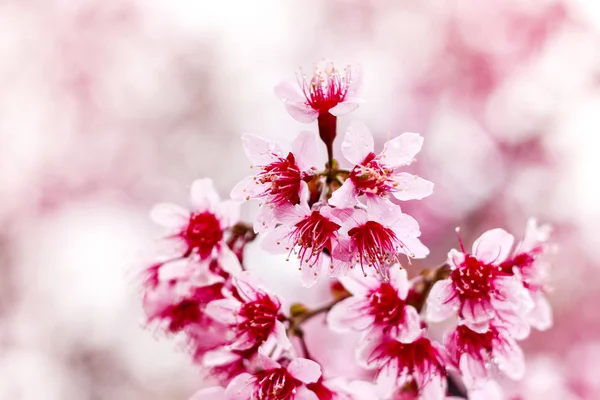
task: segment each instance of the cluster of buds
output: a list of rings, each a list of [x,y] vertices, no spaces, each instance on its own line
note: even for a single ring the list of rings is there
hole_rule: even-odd
[[[530,221],[524,240],[513,250],[513,236],[498,228],[484,233],[474,244],[472,253],[467,253],[459,237],[461,251],[451,250],[446,264],[416,274],[410,267],[412,258],[425,258],[430,251],[420,240],[419,222],[403,212],[398,202],[425,198],[433,192],[433,183],[401,170],[412,163],[423,144],[422,136],[409,132],[390,139],[377,154],[373,137],[364,123],[350,122],[341,145],[342,154],[350,165],[345,170],[334,157],[333,143],[336,136],[337,118],[356,109],[362,101],[355,97],[357,77],[348,67],[341,73],[330,63],[317,64],[313,76],[298,75],[299,88],[285,82],[275,88],[290,114],[302,123],[318,122],[318,132],[301,131],[286,152],[278,144],[249,133],[242,136],[242,144],[254,172],[234,187],[229,200],[221,201],[209,179],[196,180],[191,189],[191,211],[169,204],[156,205],[151,216],[169,230],[164,240],[164,255],[144,271],[143,297],[148,323],[167,333],[182,336],[197,364],[216,385],[194,393],[192,400],[265,400],[335,400],[452,399],[448,381],[462,377],[466,395],[475,398],[502,398],[494,379],[499,372],[516,379],[522,377],[525,363],[518,342],[528,336],[531,327],[544,330],[551,326],[551,310],[545,297],[548,266],[540,258],[547,248],[548,228]],[[264,251],[287,254],[286,260],[301,270],[302,284],[311,288],[320,278],[332,281],[331,302],[313,310],[300,304],[290,304],[264,285],[244,263],[244,248],[260,234]],[[365,368],[361,377],[332,376],[304,340],[311,332],[304,322],[320,314],[326,316],[327,328],[339,334],[352,331],[361,337],[355,350],[356,365]],[[427,324],[441,321],[454,317],[458,324],[438,344],[431,335]],[[239,221],[240,204],[255,199],[261,208],[252,226]],[[326,150],[327,160],[318,157]]]

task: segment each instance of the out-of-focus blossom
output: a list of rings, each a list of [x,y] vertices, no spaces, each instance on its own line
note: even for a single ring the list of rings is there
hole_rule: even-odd
[[[416,154],[420,151],[423,143],[423,138],[415,133],[405,133],[387,142],[379,155],[374,154],[374,140],[368,128],[361,122],[353,121],[347,130],[342,145],[342,152],[345,158],[355,165],[351,170],[349,177],[339,189],[334,192],[329,202],[332,206],[341,207],[351,207],[355,205],[360,195],[385,197],[389,194],[400,200],[421,199],[430,195],[433,190],[433,183],[405,172],[396,171],[399,167],[408,165],[412,163]]]

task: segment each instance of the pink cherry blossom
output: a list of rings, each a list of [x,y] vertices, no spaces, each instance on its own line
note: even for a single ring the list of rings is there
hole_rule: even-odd
[[[206,313],[217,321],[231,326],[235,333],[235,337],[227,348],[234,350],[247,350],[261,345],[269,340],[288,350],[292,346],[287,337],[283,323],[278,319],[281,314],[282,305],[278,297],[269,293],[257,279],[246,271],[231,279],[235,290],[224,299],[212,301],[206,308]]]
[[[441,400],[445,398],[447,384],[446,379],[446,373],[441,349],[425,337],[421,337],[410,343],[399,342],[384,334],[375,334],[364,337],[357,351],[358,360],[365,368],[377,370],[377,383],[385,392],[390,394],[406,385],[414,385],[422,400]]]
[[[316,283],[325,266],[330,265],[330,256],[338,241],[338,233],[342,222],[333,215],[330,207],[325,206],[311,210],[306,202],[293,206],[289,205],[278,208],[276,212],[277,218],[282,224],[269,233],[263,241],[263,247],[268,251],[274,253],[288,253],[288,258],[293,252],[300,261],[304,286],[311,287]]]
[[[224,233],[226,229],[234,225],[239,219],[239,204],[230,200],[222,201],[214,188],[212,180],[208,179],[198,179],[191,186],[191,200],[192,210],[190,211],[173,204],[163,203],[155,205],[150,213],[154,221],[168,229],[169,238],[175,241],[174,247],[181,248],[181,257],[196,255],[203,260],[226,253],[230,252],[224,241]],[[237,272],[237,265],[226,265],[222,266],[230,272]]]
[[[243,135],[242,139],[245,153],[253,165],[258,171],[255,175],[249,176],[237,184],[231,191],[231,197],[235,200],[262,199],[261,212],[254,225],[256,232],[264,232],[274,227],[277,221],[274,214],[274,209],[288,204],[295,205],[308,195],[308,188],[307,183],[314,175],[318,161],[319,146],[318,139],[315,133],[305,131],[300,133],[292,144],[292,151],[285,154],[276,143],[268,141],[258,136],[250,134]]]
[[[389,335],[400,342],[409,343],[421,335],[421,323],[419,315],[415,308],[406,303],[409,287],[406,271],[396,265],[389,268],[389,281],[384,282],[372,276],[356,278],[352,276],[341,277],[340,281],[352,296],[336,304],[328,314],[327,319],[331,329],[338,332],[342,332],[352,329],[359,331],[377,329]]]
[[[546,330],[550,328],[553,322],[551,306],[545,296],[548,289],[547,285],[549,278],[549,265],[541,256],[549,249],[548,241],[550,234],[552,228],[548,225],[538,226],[536,219],[529,219],[524,239],[517,247],[513,256],[502,263],[503,270],[508,273],[513,273],[522,280],[524,286],[528,291],[533,301],[534,306],[530,312],[526,314],[526,319],[532,327],[541,330]]]
[[[357,77],[353,75],[349,65],[340,72],[331,62],[325,61],[315,65],[313,75],[308,79],[304,73],[298,76],[298,86],[286,80],[275,87],[275,93],[284,103],[287,111],[299,122],[308,123],[315,121],[320,116],[328,114],[335,116],[341,116],[349,113],[357,108],[364,101],[354,96],[357,86]]]
[[[292,360],[285,366],[259,352],[259,357],[262,364],[262,369],[254,374],[244,373],[233,379],[227,387],[224,399],[229,400],[267,399],[272,400],[318,400],[317,395],[306,387],[306,384],[317,382],[321,374],[321,368],[316,362],[303,358],[296,358]]]
[[[341,207],[353,207],[357,202],[358,196],[363,195],[384,197],[390,194],[400,200],[421,199],[430,195],[433,190],[433,183],[405,172],[398,172],[398,168],[412,163],[416,154],[420,151],[423,143],[423,138],[415,133],[405,133],[385,143],[383,151],[377,156],[374,152],[374,140],[368,128],[361,122],[353,121],[347,129],[342,146],[342,152],[345,158],[355,165],[351,170],[350,175],[339,189],[334,192],[329,202],[332,206]]]
[[[444,341],[450,363],[461,372],[465,384],[469,390],[480,390],[494,376],[494,372],[499,372],[515,380],[521,379],[525,370],[525,362],[522,350],[510,333],[506,330],[492,325],[486,333],[480,333],[473,331],[464,325],[460,325],[453,330],[447,333]]]
[[[334,249],[333,256],[334,274],[338,276],[345,274],[347,270],[358,264],[364,272],[368,268],[373,267],[375,272],[384,276],[386,266],[400,261],[398,255],[403,254],[410,258],[424,258],[430,251],[419,241],[420,232],[419,225],[412,217],[402,213],[400,207],[382,199],[367,199],[367,209],[334,209],[332,213],[343,222],[341,230],[345,236],[340,239],[340,244]]]
[[[519,316],[524,316],[532,309],[533,303],[529,294],[519,279],[504,272],[501,266],[510,253],[514,239],[512,235],[501,229],[494,229],[484,233],[474,242],[472,254],[467,254],[463,248],[461,253],[454,249],[450,251],[448,261],[451,271],[449,278],[436,282],[429,295],[427,302],[427,318],[433,322],[438,322],[446,319],[457,312],[461,322],[474,331],[481,333],[487,332],[491,321],[495,319],[499,322],[506,321],[514,321],[506,315],[512,313]],[[503,319],[498,318],[501,313]]]

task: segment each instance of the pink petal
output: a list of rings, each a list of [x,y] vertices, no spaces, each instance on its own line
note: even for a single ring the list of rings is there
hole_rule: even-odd
[[[259,212],[255,219],[253,223],[253,228],[256,233],[265,233],[270,230],[274,228],[277,224],[277,220],[274,213],[274,209],[268,204],[263,204],[260,208]]]
[[[240,355],[223,349],[207,351],[202,358],[202,366],[206,368],[225,365],[230,364],[240,359]]]
[[[221,387],[209,387],[211,388],[206,388],[199,391],[194,394],[189,400],[225,400],[225,389]]]
[[[329,270],[329,274],[331,278],[339,278],[347,275],[351,269],[350,267],[354,264],[348,261],[339,259],[339,257],[344,253],[338,250],[344,247],[338,245],[334,251],[332,255],[331,262],[331,267]]]
[[[409,284],[406,270],[398,265],[394,265],[389,269],[390,282],[397,291],[400,299],[405,300],[409,290],[410,285]]]
[[[249,200],[253,197],[265,191],[265,185],[260,183],[256,179],[256,177],[251,175],[246,177],[241,181],[234,186],[230,193],[231,199],[235,201],[245,201]]]
[[[309,106],[302,102],[284,102],[287,112],[295,119],[299,122],[304,123],[311,123],[315,121],[319,117],[319,112],[313,109]]]
[[[257,299],[257,293],[261,290],[263,285],[257,277],[248,271],[244,271],[233,278],[233,283],[237,289],[239,294],[243,301],[252,301]]]
[[[222,229],[226,229],[232,226],[238,222],[240,218],[240,201],[235,201],[228,200],[220,202],[215,209],[215,213],[220,221]]]
[[[292,152],[294,155],[298,165],[302,171],[308,171],[312,168],[316,168],[318,165],[322,164],[319,152],[320,148],[320,140],[316,132],[306,131],[301,131],[291,145]]]
[[[271,358],[262,351],[258,351],[258,357],[261,364],[264,370],[270,370],[277,369],[281,368],[281,366],[278,362]]]
[[[502,372],[508,377],[514,380],[519,380],[525,375],[525,360],[523,352],[516,342],[511,340],[506,342],[505,346],[495,348],[493,352],[493,358],[499,369]]]
[[[421,150],[423,143],[423,139],[419,134],[415,133],[406,132],[397,137],[386,142],[380,157],[383,163],[393,168],[411,164],[417,153]]]
[[[237,321],[237,314],[240,308],[240,304],[237,300],[231,299],[221,299],[212,301],[206,306],[205,311],[206,314],[215,320],[222,322],[226,324],[235,324]]]
[[[398,184],[396,187],[397,191],[392,192],[392,194],[396,199],[404,201],[409,200],[419,200],[425,198],[433,193],[434,184],[431,182],[414,175],[408,173],[402,172],[400,173],[394,174],[393,179]]]
[[[472,390],[480,386],[483,381],[488,377],[489,373],[486,367],[485,360],[480,360],[467,353],[464,353],[460,356],[459,365],[460,372],[462,373],[464,382],[467,389]]]
[[[305,97],[300,90],[298,85],[293,83],[289,81],[284,81],[275,86],[274,91],[277,97],[285,102],[301,102],[305,101]]]
[[[504,400],[505,397],[501,388],[499,384],[494,381],[488,380],[479,388],[469,392],[468,395],[470,400]]]
[[[489,301],[485,300],[480,301],[468,299],[463,302],[461,309],[461,315],[467,323],[472,324],[478,324],[483,323],[492,319],[495,315],[495,311]]]
[[[336,304],[327,314],[327,323],[331,330],[338,333],[344,333],[349,331],[352,329],[361,330],[365,329],[373,322],[373,318],[358,308],[363,305],[364,299],[353,297],[351,297]]]
[[[414,307],[410,306],[405,306],[405,319],[403,324],[399,329],[391,332],[395,332],[393,338],[403,343],[411,343],[421,336],[422,331],[421,324],[421,319],[418,313]]]
[[[435,374],[429,379],[421,389],[420,396],[420,400],[440,400],[445,398],[447,387],[447,382],[446,377],[443,377],[438,374]]]
[[[241,272],[242,270],[239,260],[233,251],[226,246],[223,246],[218,257],[219,265],[224,271],[234,276]]]
[[[355,110],[359,107],[359,103],[358,99],[349,99],[346,101],[341,102],[334,106],[333,108],[329,109],[329,113],[337,117],[345,115]]]
[[[464,253],[460,252],[455,249],[452,249],[448,254],[448,262],[452,268],[459,268],[463,265],[465,260],[465,256]]]
[[[150,218],[158,224],[167,228],[176,229],[178,230],[188,225],[190,216],[189,212],[181,207],[174,204],[166,203],[160,203],[153,206],[150,212]]]
[[[503,262],[511,252],[514,241],[514,237],[503,229],[497,228],[484,233],[473,243],[473,254],[482,262],[490,264]]]
[[[429,250],[419,239],[415,238],[400,238],[404,245],[404,249],[403,247],[400,251],[406,254],[412,258],[416,258],[419,259],[424,258],[430,254]]]
[[[389,394],[393,393],[394,389],[398,387],[402,387],[406,380],[406,374],[399,374],[399,368],[398,363],[395,359],[382,367],[380,371],[378,372],[376,381],[383,393]],[[399,380],[399,375],[401,375]]]
[[[309,288],[314,286],[318,281],[322,271],[324,261],[326,256],[322,254],[318,262],[312,266],[305,262],[301,266],[302,283],[303,287]]]
[[[214,209],[220,203],[220,197],[215,188],[212,180],[207,178],[203,179],[199,179],[193,182],[190,192],[191,196],[191,203],[196,209],[201,211]]]
[[[357,121],[352,121],[348,127],[343,141],[341,147],[342,153],[347,160],[354,164],[358,164],[364,160],[366,156],[374,150],[374,141],[370,132],[364,123]]]
[[[276,160],[282,153],[279,147],[276,143],[266,140],[257,135],[245,133],[242,137],[242,142],[245,154],[254,166],[264,166],[269,164]]]
[[[364,297],[370,290],[375,289],[379,287],[380,283],[376,278],[370,277],[362,277],[346,276],[338,278],[340,282],[344,287],[345,289],[355,296]]]
[[[514,311],[522,315],[528,314],[533,308],[534,304],[529,291],[525,288],[520,280],[513,276],[509,277],[498,277],[494,282],[495,295],[491,297],[492,305],[499,310],[509,310]]]
[[[547,330],[552,327],[553,323],[553,317],[552,310],[551,306],[545,296],[541,292],[531,293],[534,304],[534,308],[527,314],[527,320],[531,326],[541,331]]]
[[[328,201],[330,205],[335,207],[342,208],[350,208],[357,204],[357,194],[355,186],[353,182],[349,179],[347,179],[340,188],[334,191],[331,197]]]
[[[275,326],[275,337],[277,341],[277,343],[282,349],[287,350],[291,350],[292,346],[291,342],[287,335],[286,331],[286,327],[284,325],[281,321],[276,321]]]
[[[308,359],[302,358],[296,358],[288,365],[287,370],[292,376],[302,382],[307,384],[316,382],[321,376],[321,368],[319,364],[314,361]]]
[[[510,310],[496,310],[496,317],[494,321],[495,326],[504,328],[508,333],[511,337],[517,340],[522,340],[528,337],[530,333],[531,328],[523,317]]]
[[[254,391],[255,379],[251,374],[247,373],[242,373],[233,379],[228,385],[225,391],[225,396],[223,400],[247,400],[252,398],[252,392]]]
[[[366,369],[375,369],[378,365],[374,362],[370,362],[371,355],[382,339],[381,333],[377,332],[370,332],[373,334],[369,334],[362,337],[357,346],[356,351],[356,359],[358,364],[362,367]]]
[[[319,400],[318,396],[315,393],[304,386],[301,386],[296,389],[296,393],[294,397],[294,400]]]
[[[529,252],[531,251],[542,243],[546,242],[549,239],[552,229],[550,225],[546,225],[538,226],[537,222],[535,218],[529,218],[527,225],[525,234],[524,238],[519,247],[519,252]]]
[[[264,238],[261,243],[262,248],[270,253],[274,254],[278,254],[289,253],[291,244],[290,242],[289,235],[291,231],[290,227],[286,225],[280,225],[270,232],[266,234]]]
[[[303,201],[301,204],[293,205],[289,203],[281,206],[276,207],[274,213],[278,221],[283,224],[290,226],[294,226],[306,217],[312,213],[307,203]]]
[[[447,279],[436,282],[433,286],[427,298],[427,319],[431,322],[441,322],[456,314],[456,308],[458,305],[458,298],[452,286],[450,279]]]

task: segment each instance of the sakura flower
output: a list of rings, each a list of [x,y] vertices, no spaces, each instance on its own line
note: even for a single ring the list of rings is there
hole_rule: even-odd
[[[410,343],[399,342],[384,334],[373,334],[365,337],[357,351],[358,360],[365,368],[377,370],[377,383],[385,393],[391,394],[398,389],[408,387],[416,390],[423,400],[441,400],[445,398],[447,382],[443,358],[440,348],[425,337],[421,337]]]
[[[216,320],[231,326],[235,333],[235,337],[228,347],[232,350],[247,350],[261,345],[269,340],[288,350],[291,346],[285,331],[285,327],[279,319],[282,306],[280,300],[274,295],[267,292],[260,282],[247,272],[242,273],[231,280],[236,291],[227,298],[213,301],[207,306],[206,313]]]
[[[405,343],[409,343],[416,339],[421,333],[421,322],[417,310],[406,303],[409,287],[406,271],[396,266],[392,266],[389,271],[389,281],[383,282],[376,277],[370,276],[357,279],[352,276],[341,277],[340,281],[352,296],[338,303],[332,308],[327,317],[328,323],[332,330],[342,332],[352,329],[361,331],[366,330],[377,329],[389,335],[394,339]]]
[[[357,108],[362,101],[354,96],[356,85],[356,77],[353,77],[350,66],[345,67],[341,72],[330,62],[325,61],[315,65],[313,74],[308,80],[305,74],[298,76],[298,86],[286,81],[281,83],[275,87],[275,93],[284,103],[286,108],[290,115],[300,122],[309,123],[314,121],[321,117],[332,116],[341,116],[349,113]]]
[[[241,374],[232,380],[226,389],[224,399],[229,400],[265,399],[274,400],[318,400],[317,395],[306,387],[306,384],[317,382],[321,374],[321,368],[316,362],[303,358],[295,358],[285,366],[259,352],[259,357],[262,364],[262,370],[254,374],[246,373]]]
[[[474,242],[472,254],[466,254],[461,241],[462,252],[455,250],[450,250],[448,262],[451,270],[449,278],[436,282],[432,288],[427,301],[427,318],[433,322],[438,322],[446,319],[458,311],[459,318],[467,327],[476,332],[483,333],[487,332],[491,321],[495,319],[499,320],[498,315],[506,316],[511,313],[521,317],[527,314],[533,306],[532,299],[520,280],[502,271],[501,263],[507,258],[511,250],[513,242],[513,236],[501,229],[494,229],[484,233]],[[501,318],[505,321],[510,319]]]
[[[400,200],[421,199],[430,195],[433,190],[433,183],[405,172],[397,172],[398,168],[412,163],[416,154],[420,151],[424,139],[417,133],[405,133],[387,142],[379,155],[374,154],[374,140],[367,127],[361,122],[353,121],[347,129],[342,146],[342,152],[345,158],[355,165],[352,169],[349,176],[340,188],[333,193],[329,203],[334,206],[346,208],[356,205],[358,196],[363,195],[384,197],[390,194]]]
[[[420,231],[418,223],[411,217],[402,213],[400,207],[381,199],[367,199],[367,209],[334,209],[333,214],[343,221],[341,230],[345,235],[334,250],[333,256],[334,274],[341,275],[358,264],[364,272],[367,267],[373,267],[375,272],[384,275],[386,265],[399,262],[398,254],[402,253],[411,258],[424,258],[430,251],[419,241]]]
[[[295,253],[300,262],[304,286],[311,287],[316,283],[325,265],[330,265],[330,255],[337,244],[338,238],[338,232],[341,226],[342,222],[333,215],[330,207],[324,206],[315,210],[311,210],[305,201],[295,206],[288,205],[280,208],[276,212],[278,220],[283,223],[266,236],[263,242],[263,247],[273,253]]]
[[[302,198],[308,196],[308,189],[307,182],[311,180],[315,172],[318,161],[319,144],[315,133],[307,132],[301,132],[292,144],[292,151],[286,155],[277,144],[251,134],[244,134],[242,138],[245,153],[255,168],[259,170],[255,175],[246,177],[232,189],[231,196],[234,200],[262,199],[261,212],[254,225],[255,232],[264,232],[274,227],[277,221],[274,214],[274,209],[288,204],[295,205],[299,203]]]
[[[174,241],[174,245],[181,249],[181,257],[188,257],[196,254],[202,261],[214,256],[219,256],[230,252],[224,241],[224,233],[226,229],[234,225],[239,220],[239,204],[229,200],[221,202],[211,179],[198,179],[191,186],[191,198],[192,210],[188,211],[176,205],[165,203],[158,204],[151,210],[151,217],[158,223],[169,229],[169,238]],[[233,273],[238,271],[236,263],[223,265],[224,269]]]
[[[548,248],[548,241],[551,229],[549,225],[538,226],[535,219],[529,219],[524,239],[518,246],[513,256],[502,263],[501,268],[507,273],[513,273],[523,281],[523,285],[528,291],[533,301],[534,305],[532,309],[526,316],[527,321],[535,328],[541,330],[546,330],[550,328],[553,322],[551,306],[545,296],[547,282],[549,275],[549,264],[541,259],[540,261],[540,257]]]
[[[506,330],[492,325],[488,331],[484,333],[475,332],[464,325],[460,325],[453,330],[447,333],[445,339],[445,345],[450,363],[461,372],[466,386],[469,390],[481,390],[493,376],[494,369],[515,380],[521,379],[524,374],[525,368],[524,354],[512,335]]]

